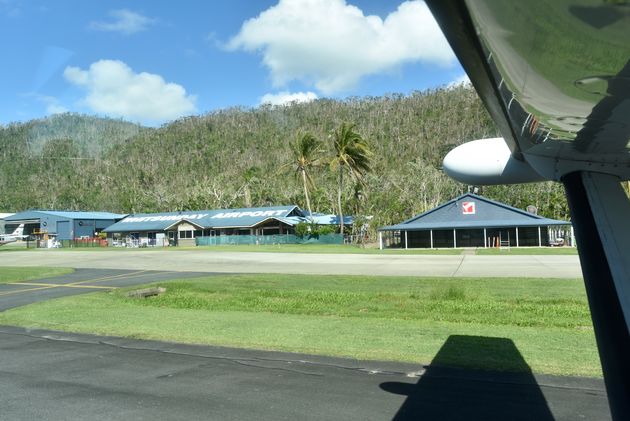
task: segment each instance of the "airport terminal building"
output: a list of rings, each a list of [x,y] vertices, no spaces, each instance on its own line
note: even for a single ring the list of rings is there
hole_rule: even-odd
[[[207,237],[241,235],[266,235],[293,234],[295,225],[305,220],[303,212],[295,205],[285,206],[250,208],[215,210],[187,211],[130,215],[108,227],[103,231],[107,233],[110,245],[157,246],[178,245],[195,246],[197,237]]]
[[[475,194],[468,193],[451,200],[435,208],[396,225],[379,228],[379,248],[446,248],[469,247],[516,247],[531,246],[538,247],[554,245],[574,245],[573,232],[570,222],[545,218]]]

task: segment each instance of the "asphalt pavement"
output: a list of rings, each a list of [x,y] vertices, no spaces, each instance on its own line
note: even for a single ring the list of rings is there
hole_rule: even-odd
[[[143,284],[164,280],[202,276],[208,276],[208,273],[161,271],[108,269],[87,269],[79,268],[72,273],[64,275],[35,280],[4,284],[0,284],[0,311],[33,303],[66,296]]]
[[[464,341],[495,346],[494,341],[507,341],[499,338],[450,337],[431,366],[355,360],[296,354],[177,344],[26,329],[0,326],[0,418],[8,420],[229,420],[487,420],[610,420],[603,380],[489,372],[439,367],[439,354],[451,352]]]
[[[401,276],[444,276],[521,277],[582,278],[578,255],[512,255],[507,251],[505,255],[491,256],[463,254],[459,255],[404,255],[279,253],[255,252],[215,252],[207,249],[195,250],[164,250],[158,249],[144,250],[41,250],[0,252],[0,266],[40,266],[140,270],[152,270],[190,272],[322,274]]]
[[[610,420],[603,380],[599,379],[533,375],[513,343],[505,338],[450,336],[429,365],[356,360],[299,354],[168,343],[0,326],[0,419],[15,420],[130,420],[332,420],[524,420]],[[0,285],[0,310],[62,296],[176,278],[206,276],[213,272],[199,271],[147,270],[172,265],[171,258],[178,258],[179,265],[191,263],[195,267],[207,265],[207,255],[176,252],[143,253],[136,256],[140,264],[130,265],[133,260],[127,252],[117,252],[119,266],[134,266],[130,269],[78,269],[72,274],[32,281]],[[493,351],[499,349],[521,368],[519,373],[491,372],[448,367],[440,361],[453,361],[452,354],[475,346]],[[56,266],[81,266],[82,260],[108,262],[108,256],[100,252],[37,254],[26,252],[32,262],[46,265],[39,256],[54,256],[62,262]],[[233,263],[233,270],[255,267],[259,253],[249,253],[246,257],[235,258],[237,263],[255,256],[247,265]],[[478,256],[420,256],[459,258],[459,268],[464,258]],[[299,262],[283,263],[294,270],[300,267]],[[278,259],[287,259],[287,255],[273,255],[270,265]],[[332,255],[317,255],[323,260]],[[346,260],[332,260],[338,265]],[[419,256],[394,256],[412,258]]]

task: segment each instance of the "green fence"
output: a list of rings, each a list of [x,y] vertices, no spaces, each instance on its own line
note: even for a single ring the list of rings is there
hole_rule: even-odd
[[[108,245],[107,240],[98,238],[91,238],[87,239],[62,240],[58,240],[58,246],[62,248],[88,248],[107,247]]]
[[[196,237],[196,246],[227,245],[265,245],[288,244],[344,244],[343,234],[330,234],[315,236],[307,236],[301,237],[291,234],[279,234],[277,235],[228,235],[222,236],[200,237]]]

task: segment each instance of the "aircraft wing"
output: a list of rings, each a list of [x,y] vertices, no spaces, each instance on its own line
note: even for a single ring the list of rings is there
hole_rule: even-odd
[[[503,135],[503,139],[485,139],[460,146],[446,156],[444,167],[453,178],[473,184],[504,184],[553,179],[564,184],[574,226],[582,268],[613,419],[630,419],[630,261],[630,202],[620,183],[630,178],[630,3],[624,0],[608,1],[586,0],[581,2],[532,0],[427,0],[428,4],[473,84]]]

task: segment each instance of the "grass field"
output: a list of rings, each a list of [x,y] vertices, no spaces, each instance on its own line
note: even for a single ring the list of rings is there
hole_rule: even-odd
[[[314,244],[284,244],[280,245],[232,245],[206,246],[186,248],[182,247],[173,248],[173,250],[204,250],[220,252],[269,252],[292,253],[311,253],[334,254],[425,254],[448,255],[457,255],[462,253],[462,249],[390,249],[380,250],[377,248],[361,247],[356,245]]]
[[[577,255],[578,253],[577,248],[573,247],[541,247],[543,248],[535,247],[529,247],[525,248],[518,248],[500,249],[496,248],[480,249],[475,250],[477,255]]]
[[[429,363],[450,335],[510,338],[534,372],[551,374],[600,376],[600,368],[582,281],[577,280],[517,279],[442,279],[391,277],[311,276],[281,275],[227,275],[158,283],[168,289],[162,296],[146,299],[127,298],[124,290],[69,297],[11,310],[0,314],[0,324],[4,324],[182,342],[311,353],[369,359]],[[520,363],[484,347],[482,341],[472,345],[460,354],[453,354],[447,363],[457,366],[505,370],[522,370]]]
[[[459,255],[465,250],[460,248],[452,249],[388,249],[382,250],[372,247],[362,247],[355,245],[315,244],[282,244],[280,245],[231,245],[188,247],[158,247],[136,248],[110,247],[80,247],[55,249],[54,251],[115,251],[123,253],[129,250],[134,250],[174,252],[190,251],[192,250],[214,252],[257,252],[280,253],[303,253],[326,254],[363,254],[406,255]],[[527,247],[523,248],[498,249],[494,248],[482,249],[471,249],[474,254],[481,255],[568,255],[577,254],[577,249],[572,247],[559,247],[555,248],[545,247]],[[22,247],[13,249],[5,248],[0,248],[0,252],[21,250],[22,251],[30,250],[34,251],[39,249],[28,249]]]
[[[52,268],[34,267],[30,268],[14,267],[8,267],[0,267],[0,284],[5,283],[31,280],[67,274],[73,272],[73,269],[65,268]]]

